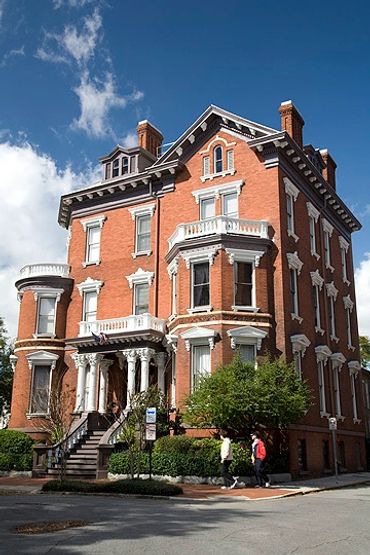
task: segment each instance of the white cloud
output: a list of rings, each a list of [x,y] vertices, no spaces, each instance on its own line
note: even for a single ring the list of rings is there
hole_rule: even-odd
[[[360,335],[370,336],[370,253],[365,253],[365,258],[361,261],[359,266],[355,271],[356,293],[356,300]]]
[[[123,138],[120,142],[121,145],[127,148],[129,148],[134,147],[138,145],[138,140],[137,133],[134,131],[129,131]]]
[[[7,63],[9,59],[15,57],[20,56],[24,56],[25,54],[24,46],[21,47],[17,49],[13,49],[6,53],[4,55],[1,62],[0,63],[0,67],[4,67]]]
[[[37,49],[36,57],[44,61],[48,61],[54,63],[69,63],[73,60],[80,65],[85,66],[94,54],[96,46],[99,40],[99,31],[102,26],[102,18],[97,8],[91,15],[83,18],[83,24],[80,32],[75,25],[66,25],[62,34],[58,34],[47,32],[44,33],[43,45]]]
[[[5,0],[0,0],[0,25],[1,25],[4,12]]]
[[[65,252],[66,232],[57,225],[58,208],[60,195],[73,189],[80,188],[97,180],[96,169],[88,171],[84,174],[76,174],[68,167],[59,171],[54,160],[44,154],[38,152],[30,145],[26,143],[19,145],[4,143],[0,145],[0,192],[2,201],[0,207],[0,216],[3,232],[0,236],[0,250],[1,254],[0,271],[0,316],[4,317],[10,336],[15,337],[18,315],[18,306],[14,284],[19,275],[20,268],[26,264],[41,262],[65,262]]]
[[[127,100],[117,94],[112,74],[107,73],[105,83],[98,83],[91,80],[87,72],[82,75],[80,85],[73,90],[79,98],[81,113],[80,117],[72,122],[72,128],[85,131],[89,136],[96,137],[103,137],[108,135],[112,135],[112,130],[108,120],[109,113],[112,108],[123,108],[127,105]]]
[[[62,7],[64,5],[66,5],[73,8],[81,8],[88,4],[89,4],[97,0],[53,0],[54,9],[58,9]]]

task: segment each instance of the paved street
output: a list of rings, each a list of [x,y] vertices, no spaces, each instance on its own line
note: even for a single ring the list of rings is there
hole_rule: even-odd
[[[20,495],[5,495],[0,497],[0,552],[6,554],[26,555],[83,554],[95,555],[136,554],[150,553],[163,555],[204,554],[283,555],[287,554],[368,555],[370,551],[370,485],[280,499],[246,501],[239,498],[202,500],[164,500],[86,496]],[[83,519],[90,523],[85,527],[48,534],[28,536],[16,534],[11,530],[17,525],[31,522],[66,519]]]

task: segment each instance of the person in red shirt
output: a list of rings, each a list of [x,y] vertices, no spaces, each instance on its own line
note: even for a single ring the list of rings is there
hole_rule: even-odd
[[[252,462],[254,466],[256,478],[257,483],[255,487],[270,487],[270,480],[264,469],[265,462],[266,456],[266,448],[264,442],[260,438],[258,432],[253,432],[251,435],[253,441],[252,444]]]

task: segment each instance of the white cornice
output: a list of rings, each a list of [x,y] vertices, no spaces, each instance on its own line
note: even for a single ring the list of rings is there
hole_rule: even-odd
[[[33,291],[34,298],[36,302],[37,302],[39,298],[47,297],[54,298],[55,298],[56,302],[59,302],[64,291],[64,290],[60,288],[38,287],[32,287],[32,285],[29,289]]]
[[[316,286],[320,286],[319,287],[321,291],[324,281],[324,280],[320,275],[320,273],[318,269],[315,271],[310,273],[312,284],[312,285]]]
[[[285,177],[283,179],[285,186],[285,192],[293,197],[294,201],[296,201],[300,191],[299,190],[293,183],[289,178]]]
[[[103,286],[104,282],[99,280],[95,280],[90,277],[88,277],[85,281],[79,284],[77,284],[77,287],[79,291],[81,296],[82,296],[84,292],[89,291],[96,291],[97,294],[101,293],[100,292],[101,287]]]
[[[186,266],[189,270],[191,262],[209,262],[210,265],[213,265],[215,256],[221,248],[221,245],[211,245],[213,246],[204,247],[197,249],[193,249],[181,252],[181,257],[185,260]]]
[[[287,253],[287,255],[288,265],[290,269],[294,269],[298,271],[299,275],[301,271],[303,266],[303,263],[299,258],[296,250],[294,253]]]
[[[225,251],[229,258],[229,262],[231,265],[235,262],[248,262],[252,263],[257,267],[259,266],[260,260],[263,255],[264,255],[264,251],[245,250],[241,249],[226,248]]]
[[[311,342],[307,337],[306,335],[302,334],[297,334],[290,337],[290,340],[292,344],[292,352],[295,353],[301,352],[302,356],[303,358],[304,356],[307,348],[311,343]]]
[[[342,366],[346,361],[346,359],[342,353],[338,352],[330,355],[330,358],[332,365],[333,368],[338,368],[340,372]]]
[[[244,181],[242,180],[234,181],[220,185],[215,186],[201,189],[193,191],[192,194],[195,197],[197,205],[198,203],[199,205],[200,199],[205,198],[214,197],[218,199],[222,194],[230,193],[235,192],[240,196],[242,185],[243,187]]]
[[[152,284],[154,277],[154,272],[145,271],[141,268],[139,268],[136,272],[126,277],[129,283],[129,287],[132,289],[134,284],[144,283],[148,283],[150,285]]]
[[[321,345],[316,347],[315,346],[315,350],[317,361],[323,361],[325,365],[326,364],[328,359],[331,355],[332,353],[330,349],[325,345]]]
[[[354,360],[348,362],[348,366],[350,373],[356,376],[358,376],[357,375],[361,368],[360,362],[356,360]]]
[[[212,329],[203,327],[196,327],[191,328],[185,332],[181,334],[181,338],[185,341],[185,346],[187,351],[190,351],[191,344],[202,344],[206,339],[211,349],[215,348],[214,347],[215,339],[218,335],[216,331]]]
[[[258,351],[260,349],[262,344],[262,340],[269,334],[265,331],[251,326],[244,326],[242,327],[234,328],[227,331],[227,335],[231,338],[231,348],[234,349],[236,348],[238,344],[256,345]]]
[[[156,206],[154,203],[150,204],[149,204],[137,207],[131,208],[128,209],[131,214],[132,220],[136,220],[135,219],[137,216],[146,215],[148,214],[152,217],[155,211]]]

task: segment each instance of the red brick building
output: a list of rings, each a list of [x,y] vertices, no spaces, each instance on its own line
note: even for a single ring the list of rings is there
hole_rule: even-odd
[[[337,194],[335,176],[336,164],[327,150],[319,150],[303,142],[303,119],[290,100],[280,105],[281,131],[265,127],[212,105],[164,152],[161,133],[148,121],[138,123],[138,147],[128,149],[119,146],[101,159],[102,177],[100,184],[62,196],[58,223],[69,231],[67,264],[26,265],[16,284],[20,300],[20,310],[11,427],[40,435],[53,381],[61,377],[71,393],[71,403],[80,423],[91,413],[104,414],[112,401],[125,408],[133,391],[144,390],[153,382],[169,394],[172,405],[178,408],[201,376],[214,370],[220,364],[230,362],[237,347],[245,360],[258,362],[268,352],[295,361],[297,372],[309,382],[315,401],[303,420],[290,428],[290,464],[292,473],[322,473],[333,467],[327,417],[337,416],[339,449],[342,465],[350,471],[365,468],[364,430],[351,235],[361,226]],[[104,441],[112,441],[107,430]],[[101,338],[100,345],[92,334]]]

